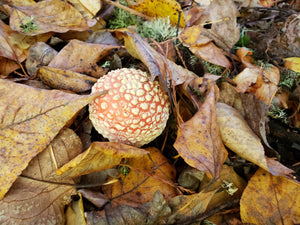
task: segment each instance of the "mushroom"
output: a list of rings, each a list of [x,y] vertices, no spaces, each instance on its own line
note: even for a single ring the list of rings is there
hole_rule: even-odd
[[[124,68],[111,71],[106,75],[102,77],[96,82],[92,88],[92,93],[104,91],[108,91],[106,94],[98,97],[89,104],[90,119],[94,127],[103,137],[107,138],[112,142],[119,142],[139,147],[152,141],[161,134],[165,127],[169,116],[169,106],[168,95],[162,91],[157,81],[151,81],[145,72],[135,69]]]

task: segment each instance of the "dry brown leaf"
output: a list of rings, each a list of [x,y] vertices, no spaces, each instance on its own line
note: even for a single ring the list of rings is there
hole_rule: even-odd
[[[31,77],[34,77],[35,76],[38,69],[42,66],[47,66],[57,53],[58,52],[44,42],[38,42],[34,44],[29,48],[28,57],[25,64],[27,72]]]
[[[41,81],[50,87],[57,89],[66,90],[79,93],[87,91],[89,91],[93,85],[97,80],[98,79],[88,76],[82,74],[67,70],[63,70],[55,68],[44,66],[39,69],[38,74]]]
[[[92,19],[101,8],[102,6],[102,1],[98,0],[70,0],[67,2],[70,2],[83,16],[86,20]]]
[[[218,96],[218,89],[214,82],[210,82],[207,91],[208,93],[205,97],[205,102],[200,107],[197,113],[188,121],[180,125],[176,141],[174,146],[186,163],[193,167],[205,172],[211,178],[217,179],[219,176],[221,167],[227,156],[227,152],[222,142],[218,126],[217,125],[217,120],[215,111],[215,107]]]
[[[226,146],[240,156],[247,160],[252,162],[262,168],[277,176],[289,176],[293,171],[287,168],[278,162],[272,159],[265,157],[264,149],[259,138],[258,138],[250,128],[247,123],[237,110],[223,103],[217,103],[216,108],[217,117],[218,123],[223,141]]]
[[[40,152],[45,149],[56,135],[79,110],[93,100],[97,95],[80,96],[59,91],[52,91],[37,89],[4,80],[0,80],[0,116],[1,120],[0,127],[0,148],[3,152],[0,156],[0,187],[0,199],[2,199],[13,183],[16,179],[27,166],[30,160]]]
[[[154,194],[159,190],[161,194],[163,194],[165,199],[168,200],[176,195],[176,191],[174,183],[176,176],[176,171],[173,165],[172,166],[158,148],[148,148],[145,150],[149,151],[149,155],[145,155],[140,158],[131,158],[125,161],[129,165],[130,171],[128,175],[122,177],[121,182],[116,182],[111,185],[103,186],[103,190],[106,195],[111,199],[113,204],[123,204],[133,206],[137,206],[141,204],[152,200]]]
[[[173,198],[169,201],[169,205],[171,208],[173,213],[172,214],[167,220],[168,224],[181,224],[180,221],[195,217],[205,212],[206,209],[209,203],[216,192],[218,190],[213,190],[215,191],[210,191],[208,192],[202,191],[196,194],[190,195],[180,195]]]
[[[51,31],[61,33],[66,32],[70,30],[83,31],[88,30],[90,26],[89,26],[87,22],[78,11],[78,10],[68,3],[64,1],[56,0],[45,0],[32,5],[12,8],[12,12],[10,18],[10,25],[12,29],[21,33],[24,33],[24,31],[21,26],[21,25],[29,22],[32,17],[32,21],[37,27],[37,29],[33,29],[26,33],[28,35],[33,35],[51,32]]]
[[[111,168],[118,165],[121,161],[123,157],[124,158],[141,157],[147,154],[148,152],[142,149],[124,144],[120,143],[108,142],[94,142],[87,150],[57,170],[57,174],[63,177],[75,177],[98,171],[100,171]]]
[[[177,1],[173,0],[154,0],[156,1],[148,0],[138,0],[136,5],[130,5],[131,8],[148,16],[153,17],[169,17],[170,19],[171,25],[172,23],[174,27],[178,24],[179,16],[180,16],[179,26],[184,27],[185,27],[185,21],[183,13],[180,5]]]
[[[13,185],[3,200],[0,201],[0,209],[1,213],[0,222],[2,224],[24,224],[28,225],[35,224],[63,224],[65,220],[64,215],[64,206],[71,201],[71,195],[77,193],[74,187],[58,184],[52,184],[38,180],[47,180],[47,177],[55,171],[56,167],[67,162],[81,151],[81,144],[80,139],[76,136],[75,132],[69,129],[65,129],[59,133],[46,149],[35,157],[29,164],[27,168],[23,171],[22,175],[27,177],[19,177]],[[73,181],[72,180],[57,181],[55,182],[68,182],[73,185]],[[31,178],[37,179],[35,180],[29,178]]]
[[[78,194],[79,198],[77,201],[77,199],[72,201],[71,205],[69,205],[66,211],[66,216],[65,214],[66,220],[66,225],[85,225],[86,223],[85,219],[83,202],[81,194]]]
[[[90,70],[91,67],[95,66],[97,62],[98,62],[105,57],[114,49],[119,48],[119,46],[99,44],[86,43],[81,41],[75,40],[71,40],[53,59],[48,66],[56,68],[69,70],[80,73],[84,73]]]
[[[240,202],[242,223],[273,225],[274,224],[289,224],[291,225],[300,223],[300,186],[298,182],[281,177],[276,177],[262,169],[259,169],[250,180],[243,194]]]
[[[250,55],[253,54],[248,49],[243,47],[237,50],[237,54],[246,68],[239,74],[233,79],[237,83],[236,90],[239,92],[243,93],[247,92],[252,93],[259,99],[263,101],[268,105],[270,105],[275,94],[276,94],[280,77],[280,73],[277,67],[270,64],[265,67],[267,68],[262,68],[252,63],[253,59]]]
[[[240,33],[237,24],[236,20],[239,15],[239,13],[233,1],[231,0],[213,0],[209,5],[203,13],[199,20],[196,23],[200,25],[208,22],[212,22],[212,25],[210,29],[203,28],[203,32],[202,34],[210,38],[215,42],[218,47],[222,48],[225,52],[229,53],[240,37]]]
[[[185,81],[188,76],[193,76],[191,71],[187,70],[171,61],[166,59],[164,56],[159,53],[154,49],[144,40],[137,34],[129,31],[125,31],[124,42],[125,40],[125,46],[128,52],[134,57],[142,61],[148,68],[150,73],[153,80],[156,76],[163,77],[166,81],[172,80],[172,85],[175,86],[181,84]],[[169,70],[171,74],[169,74],[167,70],[165,65],[167,65]]]
[[[6,77],[12,72],[16,70],[21,67],[16,63],[16,62],[10,59],[2,57],[1,55],[0,58],[0,78],[4,78]]]

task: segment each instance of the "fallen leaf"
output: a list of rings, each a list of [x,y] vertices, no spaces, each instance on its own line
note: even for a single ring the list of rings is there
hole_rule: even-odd
[[[97,79],[92,77],[88,76],[82,74],[67,70],[63,70],[55,68],[44,66],[39,69],[38,74],[41,81],[50,87],[57,89],[66,90],[79,93],[87,91],[89,91],[93,85],[93,84],[97,82]]]
[[[285,67],[296,72],[300,73],[300,57],[291,57],[283,59],[287,62],[285,62]]]
[[[112,50],[119,48],[119,46],[112,45],[98,44],[87,43],[77,40],[71,40],[51,61],[48,66],[51,67],[61,69],[69,70],[80,73],[84,73],[94,66],[102,59],[108,55]]]
[[[119,206],[123,204],[133,206],[137,206],[141,204],[152,200],[154,194],[159,190],[166,200],[170,199],[176,195],[176,191],[174,183],[176,176],[176,171],[175,169],[162,154],[159,149],[153,147],[145,149],[149,151],[149,155],[145,155],[140,158],[132,158],[126,159],[126,163],[131,171],[126,176],[122,176],[121,181],[113,183],[112,185],[106,185],[102,187],[104,192],[112,202],[114,205],[118,204]]]
[[[218,96],[218,89],[214,82],[210,82],[207,91],[208,94],[205,97],[205,102],[200,107],[197,113],[189,120],[179,126],[177,137],[174,146],[180,155],[185,161],[189,165],[199,170],[203,171],[211,178],[217,179],[219,176],[221,167],[227,156],[227,152],[222,142],[219,130],[217,124],[217,120],[215,110],[216,103]]]
[[[243,223],[258,224],[264,224],[268,225],[275,224],[300,224],[300,185],[296,181],[292,181],[283,177],[276,177],[260,168],[252,177],[243,193],[240,203],[240,212]]]
[[[220,130],[221,136],[223,141],[226,146],[240,156],[249,161],[268,171],[276,176],[285,176],[290,177],[290,175],[293,171],[287,168],[278,162],[272,159],[265,157],[264,149],[259,138],[258,138],[250,128],[247,123],[237,110],[223,103],[216,103],[216,109],[217,119]]]
[[[0,159],[0,187],[0,199],[2,199],[13,183],[21,173],[27,166],[30,160],[40,152],[45,149],[56,135],[77,112],[95,98],[97,95],[80,96],[55,90],[51,91],[38,89],[4,80],[0,80],[0,116],[1,120],[0,127],[0,148],[2,152]]]
[[[111,168],[118,165],[121,161],[123,157],[124,158],[141,157],[147,154],[148,152],[142,149],[124,144],[120,143],[108,142],[94,142],[87,150],[60,168],[55,172],[62,177],[75,177],[98,171],[100,171]]]
[[[35,76],[38,69],[42,66],[47,66],[57,53],[58,52],[44,42],[38,42],[34,44],[29,48],[29,50],[28,55],[25,66],[26,66],[27,73],[32,77],[34,77]]]
[[[180,5],[177,1],[173,0],[158,0],[154,1],[148,0],[138,0],[136,4],[132,5],[130,5],[131,8],[148,16],[153,17],[169,17],[170,19],[171,25],[172,23],[175,27],[178,23],[180,27],[185,27],[185,21],[183,13]]]
[[[237,49],[237,54],[246,68],[233,79],[237,84],[236,89],[238,92],[245,93],[245,92],[252,93],[259,99],[265,102],[269,107],[272,101],[272,100],[276,93],[278,88],[277,86],[279,82],[280,77],[280,73],[278,68],[270,64],[266,65],[264,69],[252,63],[252,59],[250,55],[252,54],[248,49],[244,48]]]
[[[168,82],[171,78],[173,84],[171,85],[176,86],[185,82],[186,78],[190,76],[193,76],[191,71],[187,70],[171,61],[166,59],[163,55],[160,54],[136,33],[125,31],[124,39],[125,43],[125,47],[128,52],[134,57],[142,61],[148,68],[150,72],[153,81],[156,76],[161,77]],[[167,65],[167,69],[165,65]]]
[[[71,186],[74,182],[71,180],[56,180],[57,184],[47,183],[47,177],[55,171],[56,167],[65,163],[81,151],[81,144],[80,139],[76,136],[75,132],[70,129],[65,129],[59,133],[46,149],[31,160],[27,168],[23,171],[22,176],[17,179],[6,195],[3,200],[0,201],[0,209],[1,213],[0,222],[2,224],[45,224],[64,224],[65,219],[64,212],[64,208],[71,200],[71,195],[76,193],[75,188]],[[58,182],[70,183],[70,186],[62,185]]]
[[[20,68],[20,65],[19,65],[14,61],[10,59],[2,57],[1,55],[0,57],[0,78],[4,78],[6,77],[12,72]]]
[[[216,192],[217,190],[212,191],[206,192],[202,191],[196,194],[190,195],[180,195],[173,198],[169,201],[169,205],[171,208],[173,213],[172,214],[167,220],[168,225],[169,224],[181,224],[180,220],[184,220],[183,221],[187,219],[192,218],[205,212],[206,209],[209,203]]]
[[[71,205],[69,205],[66,211],[66,216],[65,214],[66,220],[66,225],[85,225],[86,223],[85,219],[83,202],[81,194],[80,193],[77,195],[79,199],[77,199],[72,201]]]
[[[101,8],[102,6],[102,1],[98,0],[70,0],[67,2],[70,2],[83,16],[86,20],[92,19]]]
[[[36,4],[27,6],[20,6],[12,8],[12,12],[10,18],[10,26],[12,29],[21,33],[25,33],[28,35],[33,35],[51,32],[51,31],[61,33],[69,31],[69,30],[84,31],[89,29],[89,26],[78,10],[68,3],[63,1],[57,0],[44,0],[46,1],[37,2]],[[22,28],[22,25],[30,24],[35,26],[31,30],[26,31],[26,30]]]
[[[206,24],[207,22],[211,22],[211,28],[207,29],[203,28],[202,34],[208,37],[214,41],[218,47],[222,48],[225,52],[229,53],[240,37],[240,32],[237,23],[237,17],[240,15],[233,1],[231,0],[214,0],[208,5],[202,15],[199,19],[196,24]]]

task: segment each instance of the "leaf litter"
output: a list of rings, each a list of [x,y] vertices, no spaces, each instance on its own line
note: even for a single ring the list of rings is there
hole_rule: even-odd
[[[46,222],[56,224],[186,224],[208,221],[215,224],[238,224],[245,223],[262,224],[299,223],[299,186],[298,177],[299,165],[295,151],[299,149],[299,55],[297,4],[292,1],[285,6],[269,1],[248,1],[238,2],[213,0],[196,4],[190,1],[171,1],[163,0],[113,3],[109,1],[69,1],[46,0],[38,2],[28,1],[4,1],[0,9],[7,17],[0,22],[1,55],[0,82],[0,157],[1,161],[0,192],[1,223],[29,224]],[[102,92],[97,95],[88,95],[93,84],[110,70],[124,67],[136,67],[148,72],[152,80],[157,79],[171,102],[171,116],[164,133],[147,146],[139,148],[119,143],[111,143],[95,132],[88,120],[88,112],[85,106],[98,96],[106,93]],[[151,23],[147,22],[148,30],[139,24],[154,18],[157,22],[160,18],[168,18],[161,22],[173,27],[177,34],[169,39],[161,41],[147,35]],[[142,17],[138,20],[120,29],[110,30],[108,20],[131,13]],[[277,140],[289,142],[289,147],[282,149]],[[285,131],[280,133],[271,128],[277,125]],[[159,32],[163,27],[155,26],[150,32]],[[121,7],[118,15],[112,11],[117,7]],[[263,33],[267,36],[258,41]],[[69,205],[65,213],[64,205]]]

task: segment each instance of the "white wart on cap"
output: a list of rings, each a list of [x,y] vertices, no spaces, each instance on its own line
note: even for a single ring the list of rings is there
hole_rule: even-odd
[[[169,106],[168,95],[162,91],[157,81],[150,81],[146,73],[140,70],[124,68],[123,69],[115,70],[102,77],[96,82],[92,88],[92,93],[108,90],[106,94],[97,98],[89,104],[90,120],[97,131],[112,142],[119,142],[132,145],[139,147],[150,142],[160,135],[165,128],[169,115]]]

